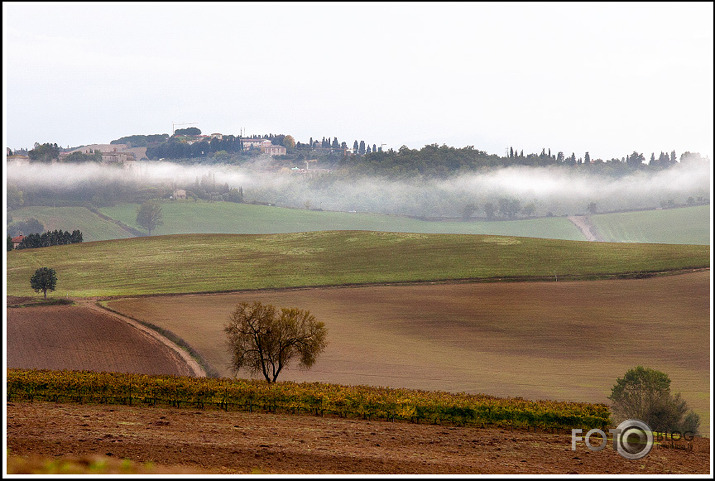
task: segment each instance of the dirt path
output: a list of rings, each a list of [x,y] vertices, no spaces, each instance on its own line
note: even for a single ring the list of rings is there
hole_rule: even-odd
[[[570,221],[581,231],[588,241],[603,242],[605,241],[590,220],[590,216],[569,216],[568,219]]]
[[[145,334],[157,340],[177,353],[193,372],[196,377],[207,377],[206,372],[200,364],[186,351],[167,338],[156,331],[143,325],[135,320],[99,306],[94,299],[74,299],[78,304],[101,313],[112,316],[123,321],[141,331]]]
[[[158,468],[171,467],[173,472],[203,472],[209,474],[518,474],[622,474],[705,474],[709,472],[710,444],[708,438],[694,438],[691,450],[654,447],[646,457],[634,461],[621,457],[610,445],[598,452],[589,451],[581,441],[573,452],[570,433],[545,433],[520,430],[383,422],[302,415],[271,414],[153,407],[64,404],[41,402],[13,402],[7,404],[7,449],[14,457],[39,455],[54,459],[67,456],[99,455],[142,463],[153,462]]]

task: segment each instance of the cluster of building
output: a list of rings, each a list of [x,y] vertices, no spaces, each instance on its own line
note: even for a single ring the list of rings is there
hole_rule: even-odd
[[[70,151],[60,152],[59,157],[59,161],[62,162],[70,155],[77,152],[88,155],[99,153],[101,154],[102,162],[107,163],[120,163],[125,164],[128,162],[133,162],[137,160],[137,154],[133,151],[128,149],[128,146],[124,144],[94,144],[74,149]]]
[[[277,155],[286,155],[286,147],[278,145],[274,145],[271,141],[267,139],[257,138],[247,138],[242,140],[241,138],[244,151],[252,149],[260,149],[261,152],[272,156]]]
[[[274,145],[270,140],[263,138],[241,138],[242,148],[245,152],[252,149],[257,149],[266,154],[274,156],[286,155],[286,147],[279,145]],[[209,135],[183,135],[177,137],[183,142],[185,142],[190,145],[199,142],[209,142],[214,139],[223,140],[223,134],[219,133],[213,133]]]

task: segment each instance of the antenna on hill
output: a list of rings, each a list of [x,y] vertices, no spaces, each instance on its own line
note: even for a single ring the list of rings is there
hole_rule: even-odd
[[[176,123],[172,122],[172,137],[175,133],[175,126],[188,125],[193,125],[197,124],[197,122],[183,123]]]

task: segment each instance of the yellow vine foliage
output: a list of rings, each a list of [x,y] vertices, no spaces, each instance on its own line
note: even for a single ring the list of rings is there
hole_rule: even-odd
[[[518,398],[500,398],[486,395],[364,386],[349,386],[320,383],[297,383],[291,382],[267,383],[263,381],[221,378],[201,378],[84,371],[62,371],[9,369],[7,379],[7,400],[15,400],[147,405],[187,406],[233,410],[358,417],[369,419],[447,424],[551,429],[592,428],[604,428],[610,424],[610,413],[606,405],[598,404],[543,400],[535,401]]]

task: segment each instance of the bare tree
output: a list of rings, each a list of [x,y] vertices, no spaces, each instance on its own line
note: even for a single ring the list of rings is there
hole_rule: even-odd
[[[151,201],[145,201],[137,210],[137,216],[136,221],[138,225],[147,229],[149,235],[151,235],[151,231],[158,226],[163,224],[163,215],[161,207],[158,203]]]
[[[327,345],[326,338],[327,330],[322,322],[318,322],[313,315],[306,311],[293,308],[281,308],[279,313],[275,306],[255,302],[250,304],[244,302],[237,305],[224,329],[228,338],[228,348],[232,356],[231,368],[236,375],[243,367],[253,374],[261,373],[268,382],[275,382],[280,372],[295,358],[299,358],[299,367],[310,368]]]

